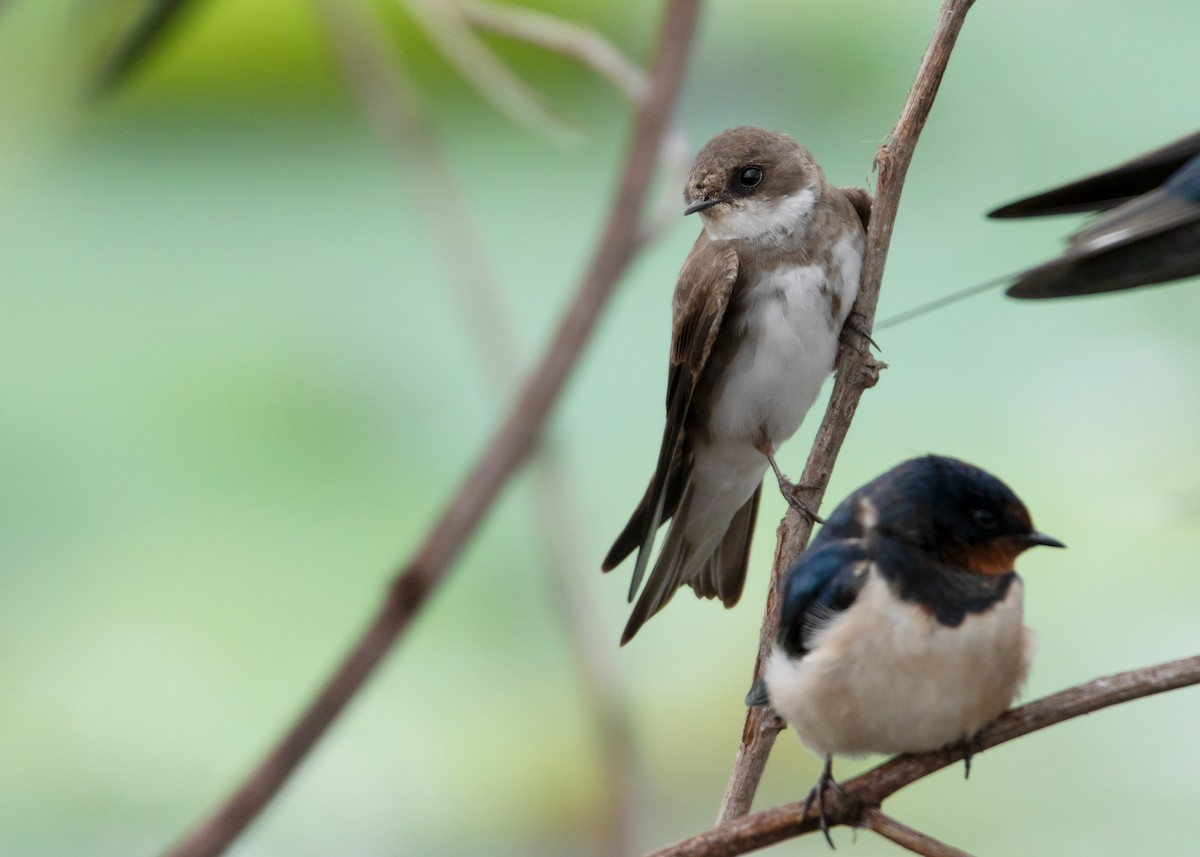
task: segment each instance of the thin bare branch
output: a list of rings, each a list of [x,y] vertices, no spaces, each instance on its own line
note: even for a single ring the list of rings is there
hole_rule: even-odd
[[[614,44],[595,31],[578,23],[535,10],[483,0],[459,0],[457,7],[463,19],[475,27],[511,37],[571,57],[587,66],[614,85],[631,102],[636,104],[645,96],[648,86],[647,79],[641,68],[626,58]]]
[[[1030,733],[1117,704],[1200,683],[1200,655],[1099,678],[1008,711],[981,733],[979,743],[980,752]],[[814,806],[806,814],[803,800],[740,817],[654,853],[649,857],[734,857],[819,828]],[[829,824],[854,824],[866,809],[879,806],[890,795],[925,776],[963,759],[961,750],[898,756],[844,784],[847,800],[832,791],[826,793],[825,810]]]
[[[415,185],[410,189],[429,216],[431,234],[450,273],[449,282],[458,289],[474,335],[469,340],[478,345],[487,364],[508,380],[517,373],[517,361],[510,344],[512,337],[504,328],[505,311],[468,207],[462,202],[457,186],[424,119],[418,88],[407,74],[373,9],[362,0],[314,0],[338,65],[377,134],[385,141],[398,161],[407,165],[403,176]]]
[[[538,11],[482,0],[458,0],[458,6],[463,16],[471,25],[536,45],[572,58],[588,67],[611,83],[635,106],[642,100],[648,84],[643,71],[623,55],[617,47],[599,33],[583,25]],[[673,122],[661,149],[663,193],[654,214],[648,218],[642,240],[650,241],[678,222],[680,210],[679,190],[685,183],[689,170],[691,153],[687,138],[681,126]]]
[[[572,141],[579,136],[578,128],[553,110],[540,95],[511,70],[472,30],[457,4],[450,0],[407,0],[406,6],[412,17],[430,40],[480,94],[514,121],[562,142]]]
[[[905,825],[876,808],[872,807],[863,812],[859,819],[861,826],[865,827],[910,851],[928,857],[972,857],[968,853],[918,831]]]
[[[600,836],[596,838],[596,853],[609,857],[620,857],[634,853],[634,834],[639,813],[636,799],[639,792],[633,726],[626,691],[619,679],[611,636],[599,621],[585,584],[592,567],[581,567],[583,537],[579,530],[580,517],[570,511],[577,508],[551,441],[547,441],[532,465],[538,504],[538,520],[543,533],[543,542],[550,546],[553,590],[561,622],[586,693],[586,708],[596,725],[604,785],[604,804],[600,809]]]
[[[428,231],[435,240],[470,330],[468,341],[474,344],[493,388],[507,391],[518,384],[519,339],[487,260],[487,251],[458,185],[425,119],[418,90],[384,37],[369,5],[353,0],[316,0],[340,67],[368,117],[408,176],[417,183],[412,194],[424,201],[429,217]],[[598,810],[597,853],[613,857],[631,854],[637,791],[631,723],[624,691],[618,678],[613,649],[598,625],[586,592],[578,521],[581,517],[567,484],[557,446],[549,439],[538,448],[533,462],[536,520],[543,537],[534,542],[544,548],[562,628],[589,703],[599,743],[603,799]],[[647,94],[644,84],[638,91],[637,102]]]
[[[869,334],[872,328],[883,273],[905,176],[956,40],[973,0],[945,0],[929,45],[890,141],[877,152],[878,186],[871,217],[859,293],[851,317],[852,323]],[[843,348],[838,362],[836,383],[799,484],[814,487],[805,500],[808,508],[819,509],[828,481],[863,392],[873,386],[883,365],[874,360],[866,346]],[[783,724],[770,709],[751,708],[748,712],[736,758],[718,814],[718,824],[748,813],[774,741]],[[776,597],[779,580],[804,549],[812,532],[812,521],[790,510],[780,525],[753,676],[756,680],[778,632],[779,614]]]
[[[209,857],[222,853],[261,812],[373,672],[438,585],[508,481],[532,453],[547,418],[594,327],[597,318],[638,247],[643,202],[659,148],[681,84],[699,10],[699,0],[667,0],[648,94],[638,109],[632,139],[608,219],[577,292],[541,362],[522,387],[506,420],[424,541],[391,583],[383,604],[343,662],[285,736],[221,807],[167,853],[173,857]]]

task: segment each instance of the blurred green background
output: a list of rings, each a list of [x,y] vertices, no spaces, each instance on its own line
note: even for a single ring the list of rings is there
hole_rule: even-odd
[[[0,16],[0,604],[0,854],[29,857],[155,854],[212,806],[279,735],[371,615],[390,575],[452,495],[505,411],[508,392],[490,385],[429,225],[421,189],[373,134],[340,77],[311,4],[281,0],[211,0],[124,91],[96,103],[82,98],[108,19],[65,0],[11,0]],[[880,334],[885,377],[865,398],[830,488],[830,503],[899,460],[932,450],[991,468],[1023,495],[1039,526],[1071,547],[1023,556],[1028,620],[1042,642],[1026,699],[1112,672],[1195,653],[1200,639],[1200,398],[1200,291],[1189,283],[1073,302],[1015,303],[991,292]],[[231,852],[237,855],[594,855],[600,763],[594,724],[556,614],[529,478],[518,478],[403,643],[277,801]],[[970,16],[910,173],[884,285],[880,317],[1053,255],[1073,221],[987,223],[981,213],[998,203],[1121,160],[1196,129],[1196,115],[1177,106],[1196,78],[1200,7],[1192,0],[980,2]],[[780,498],[767,491],[746,598],[734,612],[682,595],[627,648],[616,651],[629,570],[601,577],[598,562],[645,486],[659,443],[670,288],[698,224],[682,220],[633,265],[551,425],[581,517],[578,567],[628,693],[640,774],[636,847],[649,850],[710,825],[741,727]],[[1188,689],[1082,718],[980,756],[969,783],[953,768],[904,791],[886,805],[899,819],[979,855],[1186,853],[1200,787],[1200,693]],[[571,294],[607,207],[630,121],[620,97],[569,61],[501,39],[489,41],[584,134],[566,146],[513,126],[460,80],[397,6],[387,8],[396,43],[420,87],[433,130],[470,205],[530,366]],[[746,0],[707,8],[679,112],[693,150],[719,129],[744,122],[786,131],[808,144],[835,183],[868,183],[874,151],[892,126],[934,23],[935,2]],[[542,0],[540,7],[591,24],[643,63],[655,37],[658,8],[633,0]],[[786,732],[773,755],[757,807],[803,796],[819,764]],[[819,412],[781,454],[785,471],[799,474]],[[862,832],[854,854],[898,854],[898,848]],[[817,837],[773,851],[826,853]],[[839,761],[840,778],[875,760]]]

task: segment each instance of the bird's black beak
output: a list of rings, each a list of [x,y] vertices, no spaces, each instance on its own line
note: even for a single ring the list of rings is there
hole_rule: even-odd
[[[1046,534],[1036,531],[1022,537],[1022,541],[1029,547],[1038,546],[1045,546],[1065,549],[1066,545],[1060,541]]]
[[[723,198],[704,198],[694,202],[687,207],[684,212],[684,216],[702,211],[725,201]]]

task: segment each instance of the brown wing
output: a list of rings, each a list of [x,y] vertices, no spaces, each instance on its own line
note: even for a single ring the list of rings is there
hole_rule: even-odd
[[[702,231],[682,268],[673,299],[673,332],[666,405],[666,422],[655,472],[641,501],[604,560],[603,571],[611,570],[635,549],[639,551],[629,593],[631,602],[638,589],[648,563],[657,529],[674,514],[691,465],[684,441],[684,431],[695,385],[709,357],[737,278],[738,262],[735,248],[729,243],[711,241]]]
[[[871,195],[866,189],[855,186],[842,186],[837,188],[845,195],[857,213],[865,230],[869,228],[869,224],[873,202]]]

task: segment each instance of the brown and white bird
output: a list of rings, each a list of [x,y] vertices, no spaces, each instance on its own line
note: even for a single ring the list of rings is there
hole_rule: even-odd
[[[642,499],[602,564],[606,572],[637,550],[629,597],[632,602],[647,569],[658,527],[670,520],[665,540],[621,638],[622,645],[686,583],[701,598],[720,598],[727,608],[737,603],[744,585],[748,552],[766,468],[772,465],[789,500],[792,488],[775,466],[774,453],[796,431],[836,361],[841,333],[857,294],[871,200],[865,189],[832,187],[810,153],[788,136],[751,127],[738,127],[715,136],[698,153],[685,187],[685,214],[699,213],[704,228],[683,266],[675,291],[664,433],[655,472]]]

